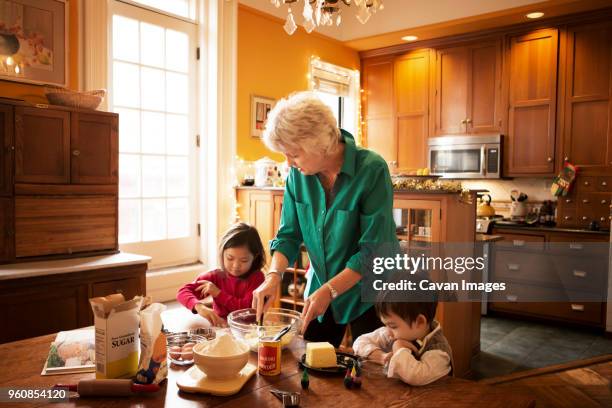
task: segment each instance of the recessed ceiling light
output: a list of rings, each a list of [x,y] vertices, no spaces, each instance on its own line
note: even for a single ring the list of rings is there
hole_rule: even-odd
[[[534,19],[540,18],[545,15],[544,14],[543,12],[531,12],[533,13],[526,14],[526,16],[527,18]]]
[[[415,41],[419,38],[418,37],[413,35],[409,35],[401,38],[402,40],[410,42]]]

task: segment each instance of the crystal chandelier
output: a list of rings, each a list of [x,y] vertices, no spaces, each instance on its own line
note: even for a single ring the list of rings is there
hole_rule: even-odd
[[[356,17],[362,24],[366,23],[372,14],[384,8],[383,4],[383,0],[301,0],[304,3],[302,15],[304,20],[303,27],[309,34],[318,26],[330,26],[335,23],[338,27],[342,20],[342,5],[347,6],[354,4],[357,9]],[[278,8],[283,4],[288,4],[288,13],[284,28],[287,33],[291,35],[295,32],[297,28],[291,6],[300,2],[300,0],[269,0]]]

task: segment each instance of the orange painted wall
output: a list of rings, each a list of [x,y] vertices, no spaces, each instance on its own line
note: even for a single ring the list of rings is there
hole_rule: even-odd
[[[69,24],[68,31],[68,87],[77,90],[79,82],[79,68],[78,63],[79,59],[78,46],[79,21],[78,14],[78,2],[67,0],[68,12],[68,20]],[[21,83],[17,82],[0,80],[0,96],[5,97],[21,99],[35,103],[47,103],[47,99],[44,95],[44,86]]]
[[[273,153],[266,148],[261,139],[250,136],[250,98],[252,94],[278,99],[294,92],[308,89],[308,72],[310,56],[315,55],[327,62],[352,69],[359,69],[360,61],[357,52],[343,45],[338,41],[315,33],[307,34],[301,25],[291,37],[283,29],[284,21],[270,16],[263,15],[257,11],[244,6],[239,6],[238,15],[238,38],[237,99],[237,154],[246,161],[253,161],[265,156],[280,161],[285,160],[282,155]],[[295,19],[300,20],[299,16]]]

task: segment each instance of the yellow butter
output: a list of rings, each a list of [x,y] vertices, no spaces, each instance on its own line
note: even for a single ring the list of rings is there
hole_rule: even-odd
[[[308,366],[317,368],[332,367],[337,365],[336,353],[333,345],[327,342],[315,342],[306,344],[306,357],[305,361]]]

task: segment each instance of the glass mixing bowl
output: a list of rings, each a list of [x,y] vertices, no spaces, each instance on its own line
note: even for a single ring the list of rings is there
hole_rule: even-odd
[[[292,325],[290,331],[282,337],[281,344],[283,348],[289,345],[292,340],[301,328],[302,320],[299,312],[293,310],[280,308],[270,308],[264,315],[263,324],[259,329],[256,323],[256,311],[253,309],[241,309],[230,313],[227,318],[228,324],[233,336],[246,342],[249,346],[251,350],[257,352],[259,337],[266,337],[275,335],[288,325]]]

